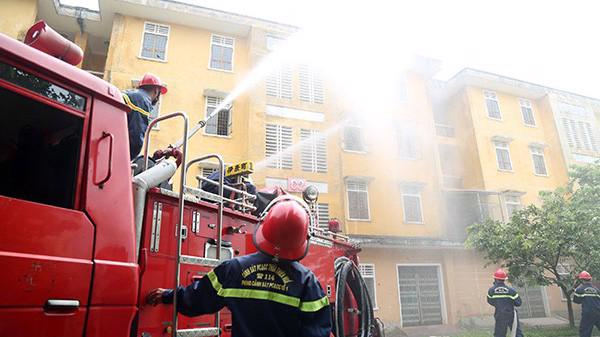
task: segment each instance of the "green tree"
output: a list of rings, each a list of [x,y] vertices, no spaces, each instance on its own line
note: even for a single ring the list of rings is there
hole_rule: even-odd
[[[518,283],[531,282],[541,285],[553,284],[559,287],[567,299],[567,307],[570,326],[574,326],[573,308],[571,298],[579,271],[586,270],[600,278],[600,165],[574,166],[570,172],[567,186],[559,188],[552,192],[540,192],[542,202],[540,206],[530,205],[514,213],[508,223],[489,219],[482,223],[472,225],[467,228],[468,236],[467,245],[483,253],[488,265],[499,263],[508,268],[512,279]]]

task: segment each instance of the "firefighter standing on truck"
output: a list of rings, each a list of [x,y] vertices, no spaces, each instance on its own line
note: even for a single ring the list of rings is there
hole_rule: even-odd
[[[158,77],[150,73],[146,73],[142,78],[137,89],[123,91],[123,97],[124,101],[131,110],[127,116],[130,150],[130,160],[135,159],[141,151],[144,140],[144,136],[148,126],[150,113],[159,100],[161,94],[163,95],[167,93],[167,88],[163,85]]]
[[[582,271],[578,277],[583,283],[575,289],[573,301],[578,304],[582,304],[582,311],[579,332],[579,337],[591,337],[594,325],[600,330],[600,290],[592,284],[592,276],[586,271]]]
[[[232,329],[232,337],[329,337],[331,330],[331,313],[328,299],[314,274],[297,261],[305,257],[308,251],[309,243],[308,229],[310,220],[308,206],[301,200],[285,194],[273,200],[264,211],[254,234],[254,244],[259,252],[223,262],[204,277],[185,288],[177,287],[177,309],[182,315],[191,316],[214,313],[226,306],[231,312],[233,324]],[[160,302],[168,304],[173,302],[174,290],[158,288],[150,292],[146,298],[148,304],[155,305]]]
[[[515,289],[506,285],[505,282],[508,277],[506,272],[499,268],[494,274],[494,284],[488,291],[487,298],[487,302],[495,308],[494,319],[495,317],[494,337],[506,337],[507,329],[511,329],[514,335],[516,329],[515,337],[523,337],[523,335],[515,308],[521,305],[522,301]],[[515,320],[516,318],[516,327],[514,327]]]

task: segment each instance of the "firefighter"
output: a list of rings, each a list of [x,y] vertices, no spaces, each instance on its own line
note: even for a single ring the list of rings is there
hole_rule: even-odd
[[[130,148],[130,160],[135,159],[141,151],[143,144],[144,136],[148,126],[150,113],[159,100],[160,96],[167,93],[167,88],[163,85],[158,77],[150,73],[146,73],[142,78],[137,89],[123,91],[123,97],[124,101],[131,110],[127,117]]]
[[[489,304],[495,307],[495,311],[494,316],[495,320],[494,337],[506,337],[507,330],[509,327],[513,331],[513,324],[515,319],[517,320],[516,325],[516,337],[523,337],[523,335],[515,308],[521,305],[522,301],[515,289],[506,285],[505,282],[508,277],[506,272],[499,268],[494,274],[494,285],[488,290],[487,301]]]
[[[582,304],[582,311],[579,332],[579,337],[591,337],[594,325],[600,330],[600,290],[591,283],[593,277],[586,271],[582,271],[578,277],[583,283],[575,289],[573,301],[578,304]]]
[[[191,316],[214,313],[226,306],[231,312],[233,321],[232,337],[292,337],[296,336],[311,337],[329,337],[331,330],[331,313],[328,299],[314,274],[308,269],[298,262],[307,254],[309,245],[309,208],[304,202],[294,196],[284,195],[273,200],[263,213],[253,236],[253,242],[259,252],[249,255],[235,258],[222,263],[206,275],[185,288],[177,287],[177,309],[182,315]],[[150,292],[146,298],[146,302],[151,305],[173,303],[174,290],[157,288]]]

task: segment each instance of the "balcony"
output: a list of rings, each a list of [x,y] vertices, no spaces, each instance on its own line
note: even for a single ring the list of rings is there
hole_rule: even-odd
[[[447,237],[449,240],[463,242],[467,237],[466,228],[475,223],[480,223],[489,218],[494,220],[505,221],[505,216],[502,206],[502,196],[499,192],[468,190],[460,191],[445,191],[444,196],[446,208],[446,217]]]
[[[446,137],[453,138],[455,135],[455,130],[453,126],[441,124],[436,123],[435,126],[436,131],[436,135],[442,137]]]

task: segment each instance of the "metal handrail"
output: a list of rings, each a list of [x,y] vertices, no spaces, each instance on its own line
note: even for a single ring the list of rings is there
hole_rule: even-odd
[[[351,238],[349,236],[337,233],[332,232],[326,229],[325,229],[318,227],[313,227],[312,230],[318,232],[320,232],[326,235],[328,235],[335,239],[342,239],[346,241],[347,241]]]
[[[180,263],[179,261],[181,253],[181,227],[183,223],[184,207],[184,192],[186,181],[186,170],[181,168],[179,199],[178,202],[178,223],[175,224],[175,237],[177,240],[177,254],[175,264],[175,281],[173,303],[173,337],[177,337],[177,289],[179,285],[180,273]],[[146,170],[148,165],[148,151],[150,140],[149,134],[153,126],[160,121],[176,117],[182,117],[184,121],[182,151],[182,165],[185,167],[187,153],[188,135],[188,118],[186,113],[182,111],[178,111],[156,118],[150,122],[145,133],[144,140],[144,165],[143,170]]]
[[[143,146],[144,166],[142,171],[145,171],[148,167],[148,151],[150,143],[150,138],[149,136],[150,132],[157,123],[161,121],[179,116],[184,116],[186,128],[184,128],[185,141],[183,145],[187,147],[187,135],[188,131],[187,127],[188,121],[187,114],[182,111],[178,111],[171,113],[158,117],[154,119],[149,123],[144,136],[144,148]],[[185,163],[185,160],[182,162]]]
[[[213,158],[218,160],[219,164],[219,178],[218,195],[220,198],[220,202],[218,202],[217,223],[216,257],[216,260],[220,261],[221,259],[222,238],[223,216],[223,199],[224,185],[225,167],[224,162],[221,156],[217,154],[209,154],[192,160],[184,166],[182,170],[185,174],[189,169],[191,165],[205,160]],[[215,315],[215,321],[218,329],[220,320],[220,315],[218,311]],[[182,185],[181,191],[185,190],[185,185]],[[187,142],[187,134],[185,139],[184,137],[184,143]],[[179,254],[177,257],[177,263],[179,263]]]
[[[238,201],[242,198],[235,199],[231,199],[226,197],[220,197],[216,194],[194,188],[188,186],[185,191],[197,197],[207,199],[211,201],[218,202],[225,201],[242,207],[245,209],[252,211],[256,210],[256,207],[252,205],[249,205],[243,201]],[[205,193],[207,195],[201,195]]]
[[[252,200],[256,199],[256,195],[251,194],[242,190],[231,187],[231,186],[226,185],[225,184],[224,189],[229,191],[232,192],[239,193],[245,195],[248,199],[252,199]],[[207,182],[213,185],[219,185],[219,183],[217,182],[202,176],[197,176],[196,179],[201,180],[205,182]]]
[[[228,202],[240,207],[242,212],[253,211],[257,209],[253,204],[257,197],[257,196],[249,193],[243,190],[239,189],[227,185],[223,186],[225,190],[241,195],[241,197],[236,199],[228,198],[223,197]],[[206,182],[210,184],[218,186],[219,184],[217,182],[202,176],[196,176],[196,179],[199,180],[199,188],[201,188],[201,182]],[[208,192],[206,193],[213,194]]]

